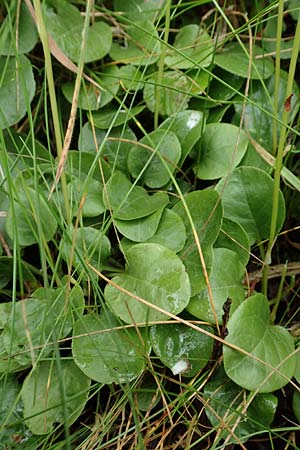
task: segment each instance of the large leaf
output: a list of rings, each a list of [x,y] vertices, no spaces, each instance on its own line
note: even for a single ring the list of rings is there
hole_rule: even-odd
[[[126,29],[126,35],[124,32],[124,39],[121,45],[117,43],[112,44],[110,52],[110,57],[119,63],[132,64],[132,65],[143,66],[155,63],[159,58],[161,46],[160,43],[158,33],[155,27],[150,21],[141,19],[143,20],[137,20]]]
[[[6,223],[6,230],[9,236],[12,240],[16,239],[20,246],[28,246],[39,241],[40,237],[39,232],[46,241],[51,240],[56,232],[57,222],[55,217],[44,198],[37,192],[30,188],[28,188],[18,192],[18,196],[16,200],[11,200],[15,203],[10,206]]]
[[[233,312],[245,298],[245,289],[242,283],[245,271],[245,267],[241,263],[237,254],[231,250],[224,248],[214,248],[214,254],[213,263],[209,279],[214,306],[219,323],[222,323],[222,317],[224,313],[223,306],[228,298],[231,300],[231,312]],[[196,317],[211,323],[215,323],[215,319],[210,299],[207,288],[203,288],[196,296],[192,297],[188,306],[187,310]]]
[[[286,99],[286,92],[288,76],[287,72],[281,70],[279,79],[278,102],[277,111],[274,111],[275,93],[275,76],[270,77],[263,86],[259,81],[252,83],[251,90],[249,94],[250,101],[242,104],[236,103],[235,106],[236,113],[235,121],[240,122],[241,115],[243,115],[243,126],[257,142],[272,153],[273,144],[274,120],[280,120]],[[292,124],[299,109],[300,102],[299,97],[299,88],[296,82],[293,83],[291,102],[290,104],[291,110],[288,117]],[[277,130],[277,137],[279,137],[281,127],[278,123]]]
[[[4,325],[3,336],[3,342],[7,353],[19,364],[26,366],[34,363],[38,357],[48,355],[52,351],[57,340],[64,337],[71,331],[75,318],[83,312],[84,302],[83,293],[79,285],[75,287],[67,294],[66,280],[65,279],[62,287],[55,289],[40,288],[34,292],[30,298],[17,302],[11,311],[9,319]]]
[[[273,193],[274,183],[271,177],[261,170],[256,168],[243,166],[234,169],[230,175],[218,183],[216,187],[217,191],[221,193],[224,210],[224,216],[241,224],[248,234],[249,240],[251,245],[269,237],[273,200]],[[281,191],[279,191],[279,206],[276,230],[276,234],[279,232],[283,224],[285,216],[285,205],[284,198]]]
[[[232,169],[238,165],[247,150],[248,140],[245,132],[234,125],[225,123],[212,123],[207,125],[199,145],[199,153],[196,164],[194,168],[197,178],[208,180],[220,178],[228,174]]]
[[[10,2],[10,7],[7,12],[7,16],[2,23],[0,31],[0,55],[18,55],[30,52],[37,42],[38,36],[36,27],[27,7],[24,2]],[[18,20],[15,18],[19,14]],[[18,13],[18,8],[20,9]]]
[[[120,323],[113,314],[106,310],[102,310],[101,315],[90,314],[86,315],[75,324],[73,332],[72,351],[74,360],[80,369],[88,376],[101,383],[125,383],[139,376],[144,369],[146,362],[146,358],[150,350],[149,345],[146,340],[146,335],[140,328],[138,334],[134,328],[121,328]]]
[[[137,242],[143,242],[151,238],[157,230],[163,210],[164,209],[160,209],[146,217],[134,220],[128,221],[121,220],[115,219],[115,224],[117,228],[124,236],[132,241]]]
[[[151,188],[158,188],[162,187],[168,183],[172,174],[175,170],[181,155],[181,147],[178,138],[172,131],[156,130],[142,138],[130,151],[128,157],[128,168],[133,177],[138,178]]]
[[[196,230],[204,256],[208,272],[210,271],[212,262],[212,246],[216,239],[220,230],[223,210],[219,195],[216,195],[213,190],[197,191],[187,194],[184,199],[192,220],[194,229]],[[191,281],[192,289],[192,295],[195,295],[205,287],[205,280],[203,275],[203,271],[200,258],[191,224],[184,206],[182,202],[178,202],[172,210],[180,216],[185,226],[187,238],[184,247],[179,254],[187,269]]]
[[[94,85],[88,84],[80,89],[78,100],[78,107],[82,109],[91,111],[96,110],[104,106],[112,100],[116,96],[119,89],[119,69],[115,66],[111,66],[103,69],[97,76],[97,81],[103,90],[98,90]],[[72,104],[75,82],[67,82],[62,85],[62,91],[67,100]]]
[[[251,66],[250,77],[253,79],[265,79],[270,77],[274,71],[274,65],[272,60],[269,56],[264,56],[262,49],[256,46],[252,46],[252,58],[250,61],[249,49],[248,47],[242,48],[240,43],[234,43],[226,44],[221,53],[215,55],[214,62],[216,65],[229,72],[235,75],[246,78],[249,76],[249,66]]]
[[[21,393],[24,409],[23,413],[27,425],[32,432],[37,435],[41,435],[46,434],[52,431],[55,424],[64,424],[67,426],[71,425],[80,415],[88,398],[88,394],[91,380],[83,374],[81,370],[76,366],[72,360],[61,360],[59,363],[54,361],[45,361],[38,364],[27,376],[24,381]]]
[[[145,189],[140,186],[133,186],[123,173],[115,171],[107,184],[106,189],[103,193],[103,199],[108,208],[112,209],[115,218],[122,220],[132,220],[141,218],[149,215],[165,206],[168,202],[168,198],[167,194],[160,192],[150,196]]]
[[[207,403],[205,410],[207,416],[211,423],[216,429],[221,430],[220,439],[226,439],[229,435],[233,436],[227,444],[232,443],[237,443],[237,440],[244,442],[249,438],[251,434],[266,430],[272,423],[276,410],[278,401],[277,397],[271,394],[257,394],[245,412],[243,412],[245,404],[245,396],[246,392],[230,380],[227,377],[222,367],[216,371],[212,380],[205,384],[204,391],[204,397]],[[234,434],[230,431],[238,419],[239,425],[235,429]]]
[[[68,2],[64,0],[48,0],[43,4],[44,8],[44,16],[48,31],[62,51],[73,60],[79,62],[82,42],[82,33],[84,22],[79,10]],[[110,26],[103,22],[99,22],[95,21],[88,29],[87,37],[84,54],[84,62],[86,63],[98,60],[104,57],[110,51],[112,40],[112,31]]]
[[[215,45],[213,41],[205,30],[201,29],[197,24],[191,24],[181,27],[175,38],[175,41],[172,49],[168,49],[165,59],[165,64],[173,68],[182,69],[194,68],[195,66],[206,67],[210,65],[212,61]]]
[[[8,57],[0,56],[0,71],[1,75],[0,82],[0,128],[3,129],[7,128],[16,123],[24,117],[35,94],[35,82],[32,67],[30,61],[23,55],[19,55],[18,58],[12,56]]]
[[[148,244],[138,244],[131,247],[126,254],[126,268],[124,273],[113,277],[112,282],[116,285],[132,293],[132,296],[121,291],[114,286],[108,284],[105,289],[105,295],[106,301],[110,309],[125,322],[130,323],[149,322],[167,318],[165,314],[149,307],[132,297],[138,296],[152,304],[170,313],[177,314],[181,312],[187,305],[190,299],[191,290],[190,286],[190,282],[184,266],[178,256],[172,251],[160,245],[150,243]]]
[[[225,345],[223,349],[225,371],[230,379],[239,385],[250,390],[258,390],[258,392],[272,392],[286,385],[293,376],[296,368],[296,360],[295,355],[291,355],[294,351],[294,344],[293,339],[289,332],[284,328],[280,326],[270,324],[270,318],[269,305],[265,296],[261,294],[256,294],[244,301],[230,318],[227,326],[228,330],[227,342],[236,346],[249,353],[249,356]],[[262,362],[253,358],[259,358]]]
[[[174,132],[178,138],[181,145],[182,154],[181,159],[182,163],[191,151],[196,142],[200,139],[203,133],[205,126],[204,114],[202,111],[188,110],[179,112],[172,116],[167,118],[160,126],[160,128],[166,130]]]
[[[153,112],[158,109],[160,115],[165,116],[173,115],[178,112],[187,109],[192,90],[192,84],[188,77],[179,72],[169,70],[169,71],[163,73],[162,77],[158,84],[159,75],[157,71],[148,79],[143,92],[144,99],[149,110]]]
[[[214,344],[214,340],[210,337],[200,332],[185,325],[173,323],[152,326],[150,332],[151,343],[154,351],[161,361],[176,375],[180,373],[184,376],[191,377],[196,375],[208,362],[212,353]],[[201,325],[204,330],[213,333],[213,328]]]

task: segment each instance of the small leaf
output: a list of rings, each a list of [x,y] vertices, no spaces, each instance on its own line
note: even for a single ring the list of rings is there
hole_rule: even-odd
[[[204,116],[203,111],[187,110],[176,113],[174,116],[169,117],[161,124],[159,128],[166,130],[171,131],[176,134],[180,142],[182,151],[181,164],[189,154],[196,143],[201,137],[203,133],[205,125],[204,120]]]
[[[234,42],[226,45],[223,49],[222,53],[216,54],[214,58],[214,63],[223,69],[235,75],[245,78],[249,77],[249,66],[251,63],[251,70],[250,75],[251,79],[267,79],[274,73],[274,65],[272,60],[270,57],[264,56],[263,50],[256,46],[252,46],[252,59],[250,62],[249,47],[242,48],[239,43]]]
[[[176,35],[174,44],[172,49],[168,49],[165,59],[165,64],[173,68],[180,69],[185,69],[199,67],[206,67],[210,65],[212,61],[215,48],[215,44],[206,31],[197,26],[199,25],[191,24],[182,27]]]
[[[28,449],[38,448],[38,438],[32,435],[22,419],[23,407],[19,396],[21,387],[14,376],[5,376],[0,381],[0,421],[1,425],[0,434],[0,450],[11,450],[19,448]],[[16,436],[20,439],[16,443]]]
[[[112,126],[115,127],[119,126],[127,122],[143,111],[145,107],[144,105],[140,105],[130,108],[130,110],[117,108],[111,106],[101,109],[101,111],[92,114],[92,120],[95,127],[106,130]]]
[[[60,49],[75,62],[79,63],[82,39],[82,33],[84,21],[78,9],[65,0],[48,0],[43,4],[44,8],[44,17],[47,24],[47,29]],[[84,54],[84,62],[87,63],[101,59],[108,53],[111,47],[112,39],[112,32],[111,27],[104,22],[95,21],[88,29],[87,37]]]
[[[148,20],[153,22],[157,18],[164,12],[163,8],[166,3],[166,0],[146,0],[148,1],[140,0],[131,0],[127,1],[121,0],[114,0],[113,4],[115,11],[122,12],[122,16],[124,16],[132,21],[140,20],[141,17]]]
[[[161,209],[143,218],[138,219],[129,221],[115,219],[115,224],[117,228],[124,236],[132,241],[137,242],[143,242],[149,239],[153,236],[156,231],[159,224],[163,209]]]
[[[121,67],[119,73],[121,86],[126,90],[130,92],[135,92],[142,89],[144,87],[145,83],[143,73],[136,67],[132,65],[128,64]]]
[[[39,241],[39,231],[41,231],[43,238],[47,241],[51,240],[56,232],[57,222],[55,217],[43,197],[36,191],[28,187],[22,191],[19,191],[17,200],[11,200],[15,204],[10,206],[8,213],[6,224],[6,229],[9,236],[12,240],[17,239],[18,244],[22,246],[29,246]]]
[[[54,425],[58,423],[68,426],[72,424],[80,415],[88,398],[88,393],[91,380],[82,373],[72,360],[61,360],[59,365],[54,361],[45,361],[38,364],[27,376],[24,381],[21,393],[22,400],[24,405],[24,416],[26,424],[33,433],[39,435],[50,433],[53,429]]]
[[[205,409],[207,416],[211,423],[216,429],[221,430],[220,439],[226,439],[230,433],[232,437],[226,444],[237,443],[237,439],[242,442],[247,441],[251,434],[268,429],[273,421],[278,402],[277,397],[271,394],[257,394],[245,412],[243,412],[245,404],[245,398],[246,392],[230,380],[227,377],[222,367],[216,371],[212,380],[205,384],[204,391],[204,397],[208,405]],[[231,430],[238,420],[240,420],[233,434]]]
[[[156,62],[159,57],[161,49],[158,33],[154,25],[149,20],[137,20],[126,29],[126,34],[124,33],[123,41],[121,45],[117,43],[113,43],[109,54],[111,58],[119,63],[131,64],[138,66],[147,66]]]
[[[11,127],[10,126],[15,124],[24,117],[33,98],[35,93],[35,82],[32,67],[30,61],[23,55],[19,55],[17,59],[13,56],[9,57],[0,56],[0,71],[1,75],[0,84],[0,128],[3,129]]]
[[[196,230],[203,253],[207,268],[209,274],[212,262],[212,246],[216,239],[220,230],[222,219],[222,206],[219,195],[215,195],[214,190],[203,190],[194,192],[187,194],[184,198],[185,202],[191,216],[193,222],[193,226]],[[184,206],[182,202],[177,202],[172,210],[181,217],[185,227],[187,237],[184,247],[179,254],[187,269],[188,274],[190,278],[192,289],[192,297],[206,286],[199,254],[195,241],[193,230]]]
[[[172,251],[160,245],[148,243],[150,244],[136,244],[129,249],[126,254],[126,259],[127,263],[124,273],[116,276],[111,280],[114,284],[121,287],[172,314],[179,314],[187,305],[190,298],[190,283],[183,264],[177,255]],[[106,301],[111,310],[126,323],[140,323],[162,319],[166,320],[165,314],[149,307],[111,285],[107,285],[104,292]]]
[[[114,217],[121,220],[133,220],[148,216],[159,209],[165,207],[168,202],[168,198],[167,194],[160,192],[150,196],[145,189],[139,186],[133,186],[123,173],[115,171],[107,184],[106,189],[103,193],[103,200],[107,207],[111,208],[114,214]]]
[[[119,70],[115,65],[110,67],[105,67],[101,72],[97,73],[97,81],[104,90],[99,90],[93,84],[88,84],[84,87],[81,87],[78,98],[78,107],[85,110],[91,111],[96,110],[104,106],[112,100],[116,96],[119,89]],[[72,104],[75,82],[69,82],[62,84],[62,91],[66,99]]]
[[[295,371],[296,363],[296,358],[293,354],[294,350],[294,344],[293,339],[289,332],[284,328],[280,326],[270,324],[270,315],[268,302],[265,296],[261,294],[256,294],[244,301],[230,318],[227,326],[228,330],[227,342],[249,352],[249,356],[236,350],[226,346],[223,347],[224,365],[227,376],[239,385],[249,390],[258,390],[258,392],[272,392],[286,385],[293,376]],[[262,362],[255,360],[253,356],[260,359]]]
[[[215,248],[212,267],[209,280],[215,309],[219,324],[222,323],[222,317],[224,313],[223,306],[228,298],[232,301],[230,310],[231,314],[245,298],[245,289],[242,282],[245,272],[245,268],[241,263],[237,254],[231,250],[224,248]],[[192,297],[187,309],[191,314],[200,319],[211,323],[215,323],[215,318],[213,312],[210,298],[206,287]]]
[[[70,262],[70,255],[73,255],[72,264],[76,269],[76,270],[85,272],[87,270],[87,275],[90,276],[92,272],[87,269],[86,265],[89,264],[98,270],[102,270],[102,269],[110,255],[111,251],[111,245],[109,240],[106,235],[102,231],[92,227],[83,227],[76,230],[72,229],[72,234],[75,234],[74,252],[72,252],[72,244],[74,237],[71,235],[63,237],[60,245],[61,253],[64,260],[68,263]]]
[[[151,188],[159,188],[164,186],[169,182],[171,175],[175,170],[181,155],[181,147],[177,137],[172,131],[156,130],[144,136],[134,147],[131,148],[128,157],[128,167],[130,172],[133,177],[138,178]]]
[[[89,314],[82,317],[75,325],[73,333],[72,350],[74,360],[80,369],[89,377],[101,383],[125,383],[134,379],[140,375],[145,368],[146,356],[150,352],[150,348],[146,340],[146,335],[141,328],[138,334],[134,328],[121,328],[119,323],[113,314],[106,310],[102,310],[101,315]]]
[[[78,216],[78,211],[79,205],[82,201],[82,210],[81,208],[82,217],[95,217],[101,214],[106,211],[106,207],[103,202],[102,198],[103,186],[99,181],[92,179],[88,184],[88,182],[83,185],[76,177],[68,185],[69,198],[72,199],[73,207],[73,216]]]
[[[150,337],[152,346],[154,351],[161,361],[172,371],[174,375],[181,374],[187,377],[195,376],[208,362],[212,353],[214,344],[214,340],[210,337],[200,332],[185,325],[173,323],[172,324],[153,325],[150,330]],[[213,333],[213,328],[201,325],[201,328]]]
[[[170,116],[180,111],[187,109],[192,90],[192,83],[184,74],[169,70],[169,71],[163,73],[159,86],[157,85],[158,79],[158,73],[154,73],[148,80],[143,91],[144,99],[149,110],[153,113],[157,108],[161,116]],[[159,99],[158,106],[156,103],[157,99]]]
[[[222,195],[222,201],[224,209],[224,216],[237,222],[244,228],[248,235],[249,239],[251,245],[269,237],[273,200],[273,179],[262,170],[252,167],[245,166],[234,169],[230,175],[224,179],[220,180],[216,187],[217,191]],[[276,234],[279,232],[283,224],[285,216],[285,205],[284,198],[281,191],[279,191],[279,206],[276,230]]]
[[[246,232],[242,226],[238,223],[232,220],[223,217],[222,226],[220,232],[215,242],[214,247],[219,248],[226,248],[231,250],[235,252],[239,257],[240,262],[244,267],[248,263],[250,256],[250,245],[248,236]]]
[[[236,116],[234,120],[238,123],[243,114],[243,125],[246,131],[262,146],[269,151],[273,153],[273,132],[274,120],[280,121],[286,99],[286,92],[288,80],[288,73],[281,69],[279,78],[277,111],[274,111],[276,76],[272,76],[262,85],[260,81],[253,82],[249,96],[250,101],[243,104],[235,103]],[[299,110],[300,103],[299,94],[299,88],[295,80],[292,89],[292,96],[290,104],[289,122],[292,124]],[[278,123],[277,130],[277,138],[279,138],[281,128]]]
[[[211,123],[206,126],[204,133],[200,142],[200,148],[199,155],[197,155],[197,164],[194,168],[197,178],[208,180],[220,178],[226,175],[235,167],[239,164],[247,149],[248,143],[248,139],[246,133],[234,125],[225,123]]]
[[[18,55],[30,52],[34,47],[38,40],[37,30],[34,22],[25,3],[10,2],[6,17],[2,23],[0,33],[0,55],[9,55],[13,56],[17,53]],[[20,7],[18,22],[15,17],[18,13],[16,9]],[[16,28],[18,23],[18,31]]]
[[[127,166],[128,153],[136,139],[136,137],[132,130],[127,126],[113,128],[109,133],[105,130],[95,129],[95,133],[97,144],[95,144],[94,138],[94,134],[92,131],[90,123],[88,121],[81,129],[78,141],[78,147],[81,152],[88,152],[96,155],[98,149],[103,158],[110,167],[115,170],[121,170],[125,175],[128,171]]]

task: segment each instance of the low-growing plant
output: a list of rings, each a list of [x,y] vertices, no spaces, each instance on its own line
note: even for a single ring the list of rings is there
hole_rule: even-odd
[[[300,405],[298,274],[299,196],[299,92],[297,72],[300,43],[300,9],[297,1],[242,2],[143,0],[119,1],[18,0],[1,4],[0,53],[0,273],[1,407],[0,448],[51,449],[250,448],[289,448],[297,448],[295,434],[299,427]],[[282,392],[290,404],[285,412]],[[259,437],[267,446],[255,447]]]

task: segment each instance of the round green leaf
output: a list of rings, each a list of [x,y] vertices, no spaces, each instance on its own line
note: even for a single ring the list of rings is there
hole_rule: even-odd
[[[158,386],[157,381],[148,373],[146,373],[138,387],[134,390],[137,398],[137,406],[140,411],[147,411],[153,408],[158,404],[161,399],[161,386]]]
[[[131,247],[126,254],[126,268],[124,273],[116,276],[112,279],[113,283],[135,295],[140,297],[170,313],[177,314],[181,312],[187,305],[190,299],[191,292],[189,279],[183,264],[177,255],[172,251],[160,245],[151,243],[147,244],[138,244]],[[107,285],[105,289],[105,295],[106,301],[110,309],[126,323],[136,323],[153,321],[162,319],[166,320],[166,315],[145,305],[139,301],[119,290],[115,287],[111,285]]]
[[[103,191],[103,202],[113,211],[115,219],[126,220],[132,220],[141,218],[147,216],[160,209],[166,206],[168,202],[168,198],[167,194],[160,192],[150,196],[145,189],[140,186],[133,186],[123,173],[115,171],[106,186],[106,191]]]
[[[205,107],[211,107],[216,106],[228,101],[240,90],[245,80],[241,77],[236,74],[230,73],[221,69],[217,67],[215,67],[212,74],[213,77],[209,85],[208,94],[209,98],[205,98]]]
[[[121,125],[127,122],[133,118],[144,110],[144,105],[141,105],[130,108],[130,110],[117,108],[111,106],[101,109],[101,111],[92,114],[93,120],[92,120],[95,127],[106,130],[110,128],[111,126],[116,127]]]
[[[47,23],[47,29],[60,49],[75,62],[79,62],[82,43],[82,33],[84,24],[84,20],[77,8],[64,0],[48,0],[43,5],[45,22]],[[112,31],[110,26],[103,22],[95,22],[89,26],[84,53],[84,62],[87,63],[101,59],[108,53],[111,47],[112,39]]]
[[[102,197],[103,187],[102,183],[98,181],[93,179],[89,182],[82,184],[79,179],[75,178],[68,185],[69,198],[72,199],[73,207],[73,216],[77,216],[78,212],[79,204],[84,200],[81,211],[83,217],[95,217],[101,214],[106,211],[106,207],[103,202]]]
[[[93,84],[88,84],[84,87],[81,87],[78,98],[78,107],[82,109],[91,111],[96,110],[104,106],[112,100],[116,96],[119,89],[119,69],[115,66],[110,66],[105,68],[99,73],[97,75],[97,81],[103,90],[98,90]],[[69,82],[62,84],[62,91],[66,99],[72,104],[75,82]]]
[[[217,191],[221,193],[225,217],[233,220],[239,223],[246,230],[251,245],[269,237],[273,199],[272,201],[274,183],[272,178],[262,170],[252,167],[243,166],[234,169],[230,175],[218,183],[216,187]],[[276,233],[279,232],[283,224],[285,216],[285,205],[284,198],[281,191],[279,191],[279,204]]]
[[[137,242],[143,242],[152,237],[156,231],[159,224],[160,220],[163,210],[161,209],[145,217],[134,220],[128,221],[124,221],[115,219],[115,224],[117,228],[124,236],[132,241]]]
[[[219,233],[221,225],[223,212],[222,206],[219,195],[212,190],[205,190],[201,191],[197,191],[187,194],[184,198],[187,207],[193,222],[193,226],[197,233],[204,257],[208,273],[210,272],[212,261],[212,246],[216,239]],[[191,224],[186,212],[185,207],[182,202],[178,202],[172,209],[175,213],[179,215],[183,222],[186,230],[186,241],[184,246],[179,255],[186,267],[191,283],[193,296],[203,289],[206,285],[200,258],[198,250],[195,242],[195,238]]]
[[[72,233],[75,233],[75,240],[74,255],[72,261],[73,267],[80,271],[85,271],[87,262],[88,263],[98,270],[102,270],[103,265],[105,264],[110,255],[111,249],[111,245],[109,239],[104,235],[102,231],[92,227],[83,227],[76,230],[72,229]],[[62,239],[60,246],[63,259],[69,263],[72,252],[72,247],[73,237],[65,235]],[[89,275],[92,272],[88,271]]]
[[[124,33],[123,41],[121,45],[117,43],[113,43],[109,53],[111,58],[119,63],[131,64],[138,66],[147,66],[156,62],[159,57],[161,49],[158,33],[154,25],[149,20],[137,20],[126,29],[126,34]]]
[[[157,229],[154,235],[150,238],[144,241],[146,243],[154,243],[162,245],[172,250],[176,253],[180,251],[183,247],[186,239],[186,233],[184,225],[182,220],[173,210],[165,209],[162,215]],[[136,243],[125,238],[121,242],[122,252],[126,253],[131,246]]]
[[[53,350],[55,341],[66,336],[71,331],[75,317],[83,312],[84,302],[82,290],[79,285],[73,288],[67,298],[67,293],[66,282],[62,287],[55,289],[51,289],[41,288],[35,291],[30,298],[17,302],[11,311],[9,320],[5,323],[3,331],[3,342],[7,353],[19,364],[26,366],[34,363],[37,357],[49,355]],[[48,345],[50,341],[53,345]]]
[[[186,232],[185,227],[182,220],[179,215],[174,212],[173,210],[165,209],[163,213],[159,224],[157,229],[155,233],[152,237],[147,240],[148,243],[154,243],[162,245],[177,253],[183,248],[186,238]]]
[[[150,330],[150,340],[154,351],[161,361],[172,371],[174,375],[181,374],[188,377],[195,376],[208,362],[212,353],[214,344],[214,340],[208,336],[183,324],[173,324],[164,324],[152,326]],[[205,330],[213,333],[212,327],[200,326]]]
[[[136,140],[136,137],[132,130],[127,126],[113,128],[108,135],[107,130],[95,129],[95,133],[97,142],[97,148],[95,147],[94,134],[92,131],[90,123],[88,121],[81,129],[78,141],[78,147],[81,152],[87,152],[95,154],[97,153],[98,149],[108,165],[115,170],[120,170],[126,174],[127,172],[127,160],[129,151]]]
[[[192,85],[190,80],[182,73],[169,70],[171,71],[164,72],[159,85],[157,84],[158,80],[158,72],[154,73],[148,80],[143,91],[144,99],[149,110],[153,113],[157,108],[160,115],[165,116],[173,115],[178,112],[187,109],[192,90]],[[156,104],[157,100],[159,101],[158,105]]]
[[[174,116],[168,117],[158,128],[174,132],[178,138],[181,145],[182,153],[181,160],[181,164],[189,154],[195,144],[201,137],[203,133],[205,124],[204,123],[204,113],[201,111],[189,110],[177,112]]]
[[[16,2],[10,2],[9,9],[6,17],[2,23],[0,33],[0,55],[9,55],[13,56],[17,53],[18,55],[30,52],[37,42],[38,38],[37,29],[28,9],[24,2],[20,4]],[[20,5],[20,10],[18,20],[16,19],[17,9]],[[15,29],[18,23],[18,30]]]
[[[68,158],[66,163],[65,170],[69,174],[70,178],[74,180],[75,185],[79,184],[85,185],[86,182],[89,182],[90,178],[91,177],[101,183],[102,186],[103,180],[103,176],[105,181],[109,179],[111,175],[111,170],[109,166],[105,160],[93,154],[81,151],[68,151]],[[100,164],[101,166],[101,171],[100,168]]]
[[[121,67],[119,73],[121,86],[126,90],[130,92],[134,92],[139,90],[143,88],[145,83],[143,73],[136,67],[132,65],[128,64]]]
[[[133,177],[138,178],[151,188],[159,188],[164,186],[169,182],[171,175],[175,170],[181,155],[181,147],[177,137],[172,131],[156,130],[142,138],[130,151],[128,157],[128,167],[130,172]]]
[[[140,375],[145,367],[147,355],[150,351],[149,345],[146,340],[146,335],[141,328],[138,334],[134,328],[120,328],[120,323],[113,314],[106,310],[102,310],[101,315],[89,314],[82,317],[74,326],[72,346],[72,352],[74,360],[80,369],[89,377],[101,383],[125,383],[134,379]]]
[[[224,248],[214,248],[214,254],[213,263],[209,279],[215,310],[219,323],[222,323],[222,317],[224,313],[223,306],[228,298],[231,300],[231,313],[238,307],[245,297],[245,289],[242,282],[245,272],[245,268],[241,263],[237,254],[231,250]],[[187,309],[190,313],[196,317],[214,324],[215,320],[209,295],[206,287],[196,294],[198,295],[192,297]]]
[[[30,61],[23,55],[19,55],[17,59],[13,56],[9,57],[0,56],[0,71],[1,75],[0,84],[0,128],[3,129],[7,128],[16,123],[24,117],[35,94],[35,82]]]
[[[294,344],[293,339],[289,332],[284,328],[280,326],[270,324],[270,315],[268,302],[265,296],[261,294],[256,294],[243,302],[230,318],[227,326],[228,330],[227,342],[249,352],[249,356],[225,345],[223,349],[225,371],[230,378],[237,384],[249,390],[258,390],[258,392],[272,392],[286,385],[293,376],[295,371],[296,363],[296,358],[292,354],[294,351]],[[260,359],[262,362],[255,360],[253,356]]]
[[[23,420],[22,421],[23,406],[19,396],[21,387],[21,386],[13,375],[9,376],[4,376],[0,381],[0,421],[1,425],[0,434],[0,450],[13,450],[21,447],[26,450],[28,449],[38,448],[38,438],[31,433],[26,426]]]
[[[21,392],[21,396],[24,406],[24,418],[27,425],[32,432],[37,435],[41,435],[49,433],[53,430],[54,425],[58,423],[68,426],[72,424],[80,415],[85,405],[88,398],[88,394],[91,380],[83,374],[81,370],[76,366],[72,360],[60,360],[59,367],[55,361],[45,361],[38,364],[25,378]]]
[[[172,48],[167,50],[167,54],[165,58],[165,64],[168,66],[179,69],[186,69],[196,67],[194,66],[206,67],[210,65],[212,61],[215,48],[215,44],[206,31],[202,29],[196,24],[190,24],[180,28],[180,31],[176,34],[175,41]]]
[[[238,223],[232,220],[223,217],[222,226],[220,232],[215,242],[214,247],[219,248],[226,248],[231,250],[235,252],[239,257],[240,262],[244,267],[248,263],[250,256],[250,245],[248,236],[246,232],[242,226]]]
[[[153,21],[164,11],[163,8],[167,0],[146,0],[148,1],[140,0],[114,0],[113,4],[115,11],[122,12],[124,16],[132,21],[140,20],[141,17],[148,20]]]
[[[52,239],[56,231],[57,226],[57,222],[55,217],[44,198],[39,193],[28,187],[27,190],[19,191],[17,200],[12,200],[15,204],[9,208],[6,224],[6,230],[9,236],[12,240],[17,239],[20,246],[29,246],[39,241],[39,230],[41,230],[44,240],[48,241]]]
[[[252,46],[252,53],[253,51],[252,61],[249,60],[249,47],[242,48],[240,44],[236,42],[233,43],[230,43],[224,47],[221,53],[215,55],[214,60],[215,64],[225,70],[235,75],[245,78],[249,77],[249,64],[251,64],[251,70],[250,77],[253,79],[267,79],[274,73],[274,64],[271,58],[263,55],[263,50],[256,46]]]
[[[224,123],[212,123],[207,125],[200,143],[200,155],[197,159],[197,164],[194,169],[198,178],[207,180],[220,178],[228,174],[232,169],[238,165],[247,150],[248,140],[246,133],[235,125]]]
[[[0,289],[6,286],[12,278],[14,273],[14,257],[0,256]],[[21,261],[20,263],[21,264],[17,263],[18,270],[16,276],[17,280],[22,280],[22,283],[31,283],[33,286],[36,281],[35,277],[30,270],[25,262]]]
[[[204,389],[204,398],[209,403],[205,410],[208,418],[215,429],[222,429],[220,439],[226,439],[230,433],[232,437],[228,443],[229,444],[237,443],[237,439],[243,442],[247,441],[251,434],[263,431],[269,428],[274,418],[278,402],[277,396],[270,394],[257,394],[247,409],[246,413],[242,413],[245,403],[245,391],[228,379],[222,366],[215,373],[213,379],[206,383]],[[234,435],[230,431],[238,419],[239,421],[238,426],[235,428]]]

